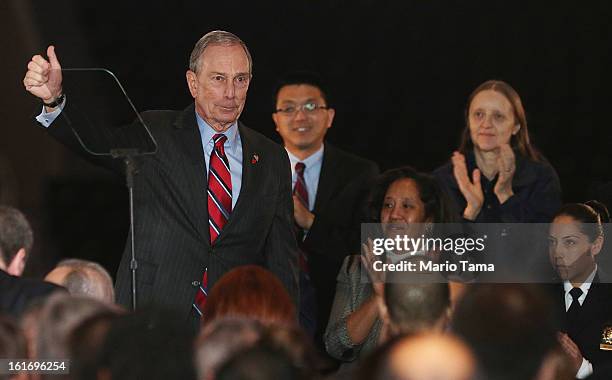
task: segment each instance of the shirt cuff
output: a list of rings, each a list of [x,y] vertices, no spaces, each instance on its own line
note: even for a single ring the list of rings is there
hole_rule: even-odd
[[[42,106],[42,110],[40,114],[35,118],[43,127],[48,128],[62,111],[66,103],[66,97],[63,101],[53,112],[47,112],[44,105]]]
[[[584,379],[589,376],[593,373],[593,369],[592,365],[587,359],[583,358],[582,363],[576,375],[577,380],[578,379]]]

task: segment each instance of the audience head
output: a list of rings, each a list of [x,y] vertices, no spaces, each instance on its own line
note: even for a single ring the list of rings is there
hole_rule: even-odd
[[[20,326],[13,320],[0,314],[0,358],[5,359],[22,359],[27,358],[26,338]]]
[[[31,302],[24,311],[19,319],[19,323],[26,339],[27,347],[27,357],[32,359],[36,358],[39,323],[47,298],[38,298]]]
[[[27,256],[31,249],[33,242],[33,233],[30,225],[24,214],[15,208],[4,206],[0,206],[0,268],[10,274],[16,276],[21,276],[25,267]]]
[[[74,380],[83,380],[96,379],[98,367],[98,362],[106,336],[112,324],[121,314],[115,310],[108,310],[93,315],[81,321],[72,331],[69,335],[68,342],[68,346],[71,361],[70,368],[71,378]]]
[[[384,296],[379,301],[381,317],[389,330],[390,335],[396,335],[436,330],[443,331],[446,327],[450,310],[450,292],[448,284],[444,282],[418,283],[408,283],[397,274],[389,277],[384,285]]]
[[[510,144],[516,152],[535,161],[541,160],[539,154],[530,141],[525,111],[518,93],[507,83],[499,80],[489,80],[478,86],[469,96],[465,112],[465,118],[466,126],[463,132],[459,149],[464,155],[473,149],[484,151],[489,151],[497,149],[503,144]]]
[[[432,176],[418,172],[412,168],[407,166],[386,171],[378,177],[371,194],[370,203],[370,215],[373,220],[383,224],[383,232],[387,235],[394,235],[405,234],[408,226],[413,223],[446,223],[456,221],[446,195],[437,181]]]
[[[196,375],[193,360],[193,338],[191,328],[185,325],[181,317],[171,312],[152,309],[141,309],[135,313],[121,316],[113,320],[106,334],[97,365],[98,379],[127,380],[137,379],[158,380],[176,379],[189,380],[196,380]]]
[[[256,321],[244,318],[219,318],[207,325],[202,331],[196,341],[195,348],[195,356],[196,368],[199,380],[212,380],[220,366],[237,352],[251,346],[260,339],[264,328]]]
[[[476,365],[475,360],[469,348],[458,338],[447,334],[427,333],[401,337],[393,342],[381,359],[382,361],[374,376],[374,380],[469,380],[474,379]]]
[[[248,265],[234,268],[222,276],[209,293],[204,311],[205,323],[209,323],[220,317],[244,317],[253,319],[265,325],[276,324],[296,324],[296,313],[294,303],[279,279],[268,270],[256,265]]]
[[[271,326],[266,329],[262,337],[261,343],[270,347],[284,352],[290,359],[294,367],[296,367],[304,377],[309,378],[318,373],[330,371],[330,363],[323,357],[319,354],[314,345],[312,338],[306,333],[304,329],[296,325],[281,325],[277,326]]]
[[[540,369],[548,355],[556,346],[556,328],[553,308],[549,300],[536,286],[521,284],[477,284],[469,287],[454,312],[452,323],[455,333],[467,343],[476,355],[482,377],[490,380],[533,379]]]
[[[59,293],[53,295],[48,298],[40,313],[40,318],[37,325],[36,350],[35,357],[42,359],[60,359],[69,357],[69,350],[68,343],[69,337],[72,332],[82,321],[95,315],[119,309],[91,298],[79,297],[71,296],[64,293]]]
[[[578,285],[585,281],[594,270],[596,263],[596,257],[601,251],[604,241],[604,234],[602,219],[607,220],[607,209],[600,202],[591,201],[590,205],[579,203],[566,204],[557,211],[550,226],[549,235],[549,257],[552,264],[561,278]]]
[[[280,78],[275,88],[274,95],[274,111],[272,115],[273,120],[286,148],[294,155],[306,157],[315,152],[322,146],[327,131],[332,125],[336,110],[330,107],[329,93],[321,77],[316,73],[305,71],[294,71]]]
[[[97,299],[104,302],[113,303],[115,298],[114,295],[113,281],[110,275],[100,264],[90,261],[78,259],[67,259],[59,262],[53,270],[46,275],[45,280],[56,284],[65,287],[71,295],[90,297]]]
[[[219,370],[216,379],[219,380],[306,380],[310,378],[292,362],[291,356],[281,349],[273,347],[264,342],[257,344],[239,352],[226,362]]]
[[[26,339],[24,334],[20,327],[11,319],[7,318],[4,316],[0,316],[0,359],[16,359],[21,360],[27,358],[27,354]],[[28,379],[28,374],[24,372],[17,375],[11,375],[0,373],[0,380],[11,380]]]

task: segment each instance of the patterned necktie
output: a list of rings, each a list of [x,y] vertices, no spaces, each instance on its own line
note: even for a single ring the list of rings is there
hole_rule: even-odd
[[[297,175],[296,182],[293,189],[293,193],[304,207],[309,211],[308,191],[306,185],[304,176],[305,164],[299,161],[295,166],[295,171]],[[308,276],[309,271],[308,264],[308,259],[306,254],[303,249],[299,248],[299,261],[298,263],[303,272]],[[304,232],[301,227],[296,225],[295,227],[296,231],[296,239],[299,245],[304,239]]]
[[[293,190],[293,194],[296,195],[304,207],[309,210],[308,192],[304,178],[305,164],[301,162],[297,162],[295,166],[295,170],[297,177],[295,185]]]
[[[208,186],[207,190],[208,200],[208,216],[210,239],[211,246],[213,245],[227,222],[232,211],[232,192],[231,175],[228,160],[224,150],[224,144],[227,139],[222,133],[213,135],[214,147],[209,160]],[[208,278],[206,268],[193,305],[196,312],[201,316],[206,303],[208,288]]]
[[[231,176],[229,166],[229,162],[225,154],[224,147],[224,143],[228,138],[220,133],[213,136],[214,144],[214,149],[210,157],[209,166],[208,187],[207,191],[208,195],[208,206],[209,222],[210,240],[212,246],[229,218],[232,208],[232,193]]]
[[[298,263],[300,270],[299,282],[300,294],[300,321],[301,325],[314,335],[317,327],[317,304],[315,300],[315,291],[310,276],[310,269],[308,260],[308,256],[302,243],[304,239],[304,230],[296,224],[295,227],[296,239],[298,243]],[[293,190],[293,195],[297,197],[300,203],[308,210],[310,210],[308,192],[305,181],[304,172],[306,167],[304,163],[299,162],[295,164],[296,180]]]

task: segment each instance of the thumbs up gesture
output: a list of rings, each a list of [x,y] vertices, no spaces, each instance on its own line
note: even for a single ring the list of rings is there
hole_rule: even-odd
[[[51,103],[62,94],[62,76],[61,67],[56,55],[54,47],[52,45],[47,48],[47,53],[48,61],[40,55],[33,56],[31,61],[27,65],[27,71],[23,80],[24,85],[26,90],[35,96],[39,98],[45,103]]]

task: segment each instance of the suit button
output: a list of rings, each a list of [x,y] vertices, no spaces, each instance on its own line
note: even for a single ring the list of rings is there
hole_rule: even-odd
[[[200,284],[200,281],[193,281],[192,284],[193,287],[197,287],[200,286],[201,282]]]

